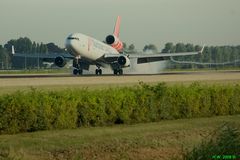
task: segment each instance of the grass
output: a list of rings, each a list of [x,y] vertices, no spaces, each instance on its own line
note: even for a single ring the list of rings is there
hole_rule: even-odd
[[[190,149],[201,142],[204,139],[213,131],[224,123],[227,122],[233,122],[240,126],[240,115],[234,116],[222,116],[210,118],[186,119],[179,120],[163,121],[156,123],[151,123],[131,125],[122,125],[107,127],[100,127],[86,128],[67,130],[59,130],[45,131],[12,135],[0,135],[0,158],[17,159],[34,159],[39,160],[52,159],[56,159],[60,160],[65,159],[95,159],[99,160],[118,159],[137,159],[141,160],[154,159],[170,159],[173,157],[177,157],[181,159],[183,149]]]
[[[62,68],[59,68],[55,69],[38,69],[40,70],[36,69],[29,69],[23,70],[25,69],[21,70],[0,70],[0,75],[3,74],[36,74],[51,73],[69,73],[70,69]]]
[[[6,94],[6,93],[10,94],[15,92],[18,91],[28,92],[32,90],[34,88],[41,91],[60,91],[76,89],[86,89],[86,88],[91,90],[102,89],[116,88],[123,87],[127,87],[136,86],[140,83],[138,82],[134,83],[130,83],[116,84],[83,84],[73,85],[69,84],[63,85],[51,85],[31,86],[0,86],[0,95]],[[196,81],[200,84],[205,85],[235,85],[239,84],[240,86],[240,80],[209,80],[205,81]],[[175,81],[177,82],[166,82],[166,85],[171,86],[178,84],[182,84],[187,86],[192,84],[194,82],[192,81],[185,81],[179,82]],[[146,84],[153,85],[155,85],[159,83],[160,82],[150,82]]]
[[[40,91],[63,91],[67,90],[82,89],[88,89],[92,90],[101,89],[115,88],[122,87],[130,87],[136,85],[136,87],[138,83],[127,83],[125,84],[97,84],[85,85],[87,84],[73,85],[69,84],[63,85],[51,85],[33,86],[14,86],[0,87],[0,95],[6,94],[6,93],[10,94],[15,92],[18,91],[28,92],[32,90],[33,88]],[[154,84],[158,84],[156,83],[151,83]],[[239,83],[240,85],[240,80]],[[236,84],[238,83],[237,81]]]
[[[211,136],[207,137],[199,144],[189,151],[186,151],[183,156],[185,160],[194,160],[199,159],[197,160],[215,159],[239,159],[240,157],[240,130],[239,125],[237,125],[233,123],[225,123],[220,127],[214,132],[213,132]]]

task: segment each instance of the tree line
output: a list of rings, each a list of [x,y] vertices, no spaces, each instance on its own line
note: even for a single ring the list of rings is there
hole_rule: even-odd
[[[21,38],[14,40],[16,39],[9,40],[4,46],[4,48],[6,48],[8,52],[12,52],[11,51],[13,45],[17,53],[33,53],[31,54],[38,53],[63,53],[64,51],[65,50],[59,47],[53,43],[48,43],[46,44],[42,43],[38,43],[34,41],[31,41],[29,38],[25,37],[24,38],[20,37]]]
[[[240,65],[240,45],[236,46],[231,46],[227,45],[225,46],[206,46],[204,49],[203,53],[201,54],[190,56],[175,57],[174,60],[178,61],[179,62],[196,62],[199,64],[194,64],[188,63],[190,64],[184,64],[180,63],[170,62],[172,68],[216,68],[235,67],[239,67]],[[190,52],[194,52],[202,50],[202,46],[190,44],[178,43],[175,45],[172,43],[167,43],[166,42],[165,47],[162,51],[164,53],[169,53]]]
[[[174,69],[209,68],[219,68],[228,66],[229,67],[240,67],[240,45],[236,46],[231,46],[225,45],[227,46],[206,46],[204,50],[202,55],[186,56],[178,57],[174,57],[174,61],[170,61],[168,67]],[[17,53],[30,54],[38,53],[43,54],[60,53],[64,53],[66,51],[53,43],[48,43],[46,44],[33,41],[26,37],[21,37],[18,39],[14,39],[10,40],[4,45],[0,45],[0,68],[9,68],[7,67],[11,62],[11,57],[12,45]],[[202,46],[192,44],[188,43],[187,44],[181,43],[174,44],[168,41],[160,52],[157,46],[153,44],[149,44],[144,46],[142,50],[142,54],[151,52],[152,53],[171,53],[188,52],[201,51]],[[124,43],[124,51],[131,52],[132,54],[139,53],[136,49],[134,44],[126,45],[128,44]],[[182,62],[197,62],[202,64],[193,64],[191,63],[187,64]],[[233,62],[231,63],[224,63],[226,62]],[[203,63],[210,63],[207,65]]]
[[[3,69],[7,69],[11,68],[11,64],[13,64],[12,57],[14,56],[10,53],[12,53],[12,46],[14,46],[15,52],[21,54],[37,54],[35,53],[42,54],[60,53],[64,53],[66,51],[55,44],[53,43],[48,43],[46,44],[42,43],[38,43],[34,41],[32,41],[27,37],[21,37],[17,39],[12,39],[8,41],[5,45],[0,45],[0,68]],[[30,63],[25,65],[28,65],[24,67],[30,68],[33,66],[27,66],[33,63]],[[28,62],[30,61],[32,60],[28,60]]]

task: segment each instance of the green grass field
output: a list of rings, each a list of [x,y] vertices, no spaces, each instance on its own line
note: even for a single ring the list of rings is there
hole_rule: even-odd
[[[45,131],[12,135],[0,135],[0,159],[21,159],[26,160],[30,159],[43,160],[51,159],[55,160],[78,159],[94,159],[99,160],[122,159],[136,159],[140,160],[159,159],[170,159],[173,157],[180,159],[184,149],[191,149],[195,145],[199,144],[202,140],[209,136],[209,134],[216,130],[226,122],[232,122],[240,126],[240,115],[234,116],[222,116],[209,118],[187,119],[166,121],[162,121],[157,123],[150,123],[131,125],[123,125],[104,127],[83,128],[70,130],[59,130]]]

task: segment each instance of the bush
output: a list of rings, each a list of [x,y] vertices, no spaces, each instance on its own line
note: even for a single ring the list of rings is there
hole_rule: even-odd
[[[188,86],[180,85],[168,86],[164,83],[160,83],[152,86],[140,83],[140,85],[132,87],[114,88],[99,90],[78,89],[58,91],[41,91],[34,89],[28,92],[17,92],[12,94],[0,95],[0,134],[9,133],[30,132],[40,130],[74,128],[84,126],[98,126],[118,124],[128,124],[146,122],[153,122],[165,119],[172,119],[215,116],[218,115],[231,115],[240,113],[240,85],[230,85],[226,86],[216,85],[211,86],[207,85],[200,85],[198,82]]]
[[[239,149],[240,147],[240,132],[239,127],[233,124],[227,123],[226,123],[215,131],[210,137],[204,139],[199,146],[194,147],[192,151],[186,151],[186,153],[184,153],[183,158],[185,160],[194,160],[199,159],[197,160],[216,159],[237,159],[237,155],[238,157],[240,153]]]

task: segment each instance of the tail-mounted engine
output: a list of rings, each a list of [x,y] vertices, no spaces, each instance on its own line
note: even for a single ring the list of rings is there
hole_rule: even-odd
[[[63,56],[60,56],[56,57],[54,61],[56,66],[60,67],[64,67],[66,65],[66,61],[64,57]]]
[[[123,67],[129,67],[130,65],[130,61],[128,57],[126,56],[121,56],[119,57],[118,57],[117,61],[119,65],[121,65]]]
[[[121,52],[123,48],[123,44],[119,38],[118,38],[114,35],[110,35],[106,37],[106,42],[109,46],[110,45],[118,51]]]

